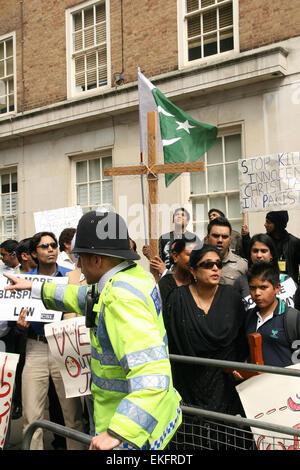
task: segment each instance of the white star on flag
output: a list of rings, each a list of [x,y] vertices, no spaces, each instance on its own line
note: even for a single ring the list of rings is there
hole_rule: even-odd
[[[189,129],[194,128],[196,127],[190,125],[188,120],[184,121],[186,122],[182,122],[176,121],[176,122],[178,125],[179,126],[175,129],[178,130],[182,129],[185,130],[189,135],[190,133]]]

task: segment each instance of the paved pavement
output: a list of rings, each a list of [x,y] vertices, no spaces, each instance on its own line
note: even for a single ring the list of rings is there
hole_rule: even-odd
[[[16,420],[11,420],[10,425],[10,429],[7,435],[6,442],[4,450],[21,450],[23,436],[22,431],[23,433],[23,419],[22,417]],[[53,440],[53,434],[45,429],[44,432],[44,450],[54,450],[51,444]],[[50,419],[46,412],[45,419]]]
[[[22,450],[23,430],[23,419],[22,417],[16,420],[10,420],[10,428],[7,434],[4,450]],[[44,440],[44,450],[55,450],[52,445],[52,441],[55,439],[53,433],[45,429],[43,430]],[[48,406],[47,402],[44,419],[50,421],[49,417]]]

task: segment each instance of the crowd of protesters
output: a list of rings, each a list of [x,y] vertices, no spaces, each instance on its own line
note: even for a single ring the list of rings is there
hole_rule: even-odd
[[[169,344],[169,352],[178,355],[243,362],[250,361],[250,353],[248,335],[255,332],[262,336],[262,355],[264,365],[287,366],[292,364],[293,341],[300,338],[299,288],[300,240],[287,232],[288,213],[284,211],[267,212],[265,225],[266,233],[260,233],[250,237],[248,227],[243,224],[241,234],[233,233],[232,226],[219,209],[211,209],[208,214],[209,221],[206,236],[202,243],[190,234],[187,240],[184,235],[186,214],[182,208],[182,239],[170,243],[170,256],[173,261],[173,266],[166,271],[160,262],[161,277],[158,283],[163,304],[163,311]],[[174,383],[186,404],[214,411],[244,414],[236,391],[237,379],[243,380],[239,373],[227,374],[219,368],[176,362],[172,364]],[[284,317],[290,317],[291,309],[297,312],[293,338],[289,338]],[[282,333],[277,335],[272,334],[276,329]]]
[[[162,235],[159,240],[159,255],[150,260],[149,246],[143,247],[143,254],[148,258],[150,267],[158,271],[159,279],[157,284],[161,299],[163,319],[167,334],[169,354],[242,362],[251,360],[247,335],[256,332],[262,336],[262,356],[265,364],[285,367],[292,364],[292,341],[300,338],[300,299],[299,286],[300,240],[287,232],[288,214],[285,210],[266,213],[265,232],[250,237],[248,226],[242,225],[241,234],[233,230],[229,221],[219,209],[211,209],[208,214],[209,220],[206,237],[202,241],[193,233],[186,230],[190,216],[184,208],[177,208],[173,216],[174,230]],[[62,379],[56,364],[52,357],[44,331],[44,323],[28,322],[24,310],[17,322],[0,321],[0,341],[5,351],[20,354],[16,375],[11,417],[18,420],[22,415],[24,422],[24,429],[35,420],[43,417],[48,398],[50,420],[82,432],[94,434],[93,417],[93,399],[65,398]],[[39,274],[58,277],[67,276],[69,283],[78,285],[87,284],[71,253],[72,241],[76,232],[75,228],[66,228],[60,235],[58,240],[52,232],[40,232],[19,242],[15,240],[6,240],[0,246],[2,263],[0,267],[0,274]],[[244,414],[235,386],[243,377],[237,373],[227,372],[217,367],[172,363],[173,384],[181,396],[183,403],[213,411],[232,414]],[[77,442],[54,435],[52,444],[54,449],[80,449],[85,448]],[[285,317],[290,316],[291,308],[296,314],[296,337],[290,338],[286,329]],[[43,449],[43,435],[40,429],[33,436],[31,449]],[[137,252],[136,241],[129,239],[131,251]],[[71,314],[62,313],[62,321]],[[274,336],[274,330],[282,333]]]

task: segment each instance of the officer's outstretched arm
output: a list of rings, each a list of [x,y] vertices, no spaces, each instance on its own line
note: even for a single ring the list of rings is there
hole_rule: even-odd
[[[78,286],[69,284],[67,285],[57,285],[54,283],[44,283],[42,290],[42,300],[46,308],[52,310],[75,313],[85,315],[85,302],[90,286],[86,285]]]

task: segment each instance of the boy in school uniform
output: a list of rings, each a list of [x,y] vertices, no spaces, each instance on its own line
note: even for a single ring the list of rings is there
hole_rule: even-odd
[[[262,354],[265,365],[281,367],[285,367],[293,364],[293,350],[292,345],[293,341],[300,338],[300,312],[287,306],[284,301],[277,297],[280,291],[280,272],[278,267],[269,263],[261,262],[252,265],[247,274],[250,292],[252,298],[256,305],[254,309],[249,310],[245,327],[247,336],[252,333],[256,332],[260,334],[262,338]],[[293,318],[293,338],[291,338],[290,327],[292,316]],[[289,325],[287,325],[287,320],[289,316]]]

